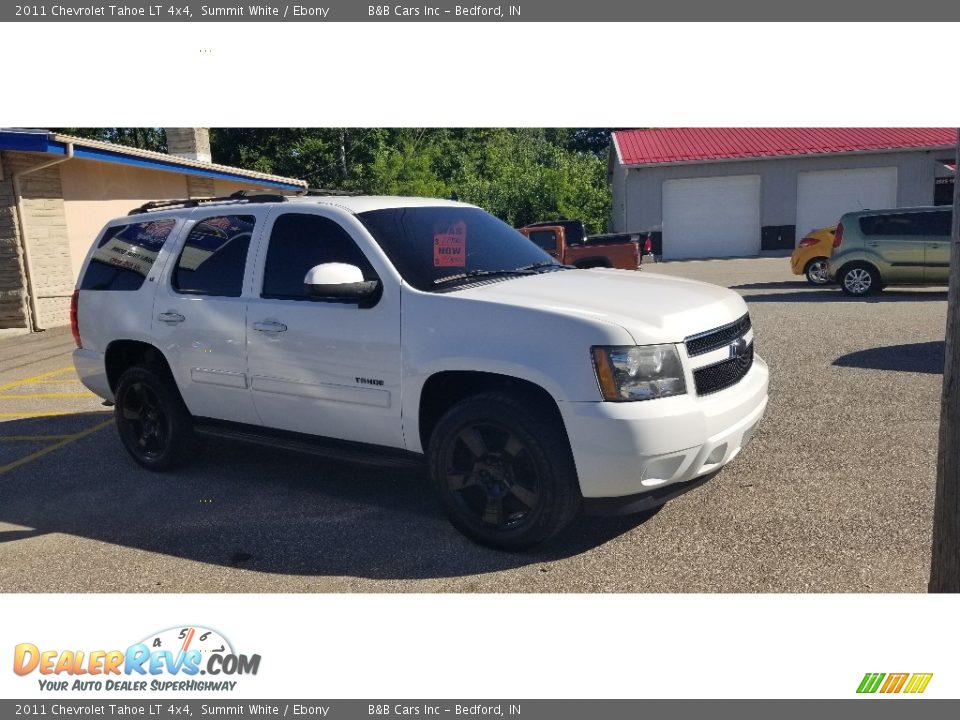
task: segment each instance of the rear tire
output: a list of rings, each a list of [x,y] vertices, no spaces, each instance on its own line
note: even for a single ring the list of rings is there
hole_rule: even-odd
[[[162,369],[154,366],[134,366],[123,373],[118,382],[115,394],[115,420],[121,440],[131,457],[142,467],[155,471],[163,471],[184,465],[198,454],[203,445],[194,433],[192,418],[172,380]]]
[[[823,257],[818,257],[810,260],[805,267],[804,273],[809,283],[816,286],[822,286],[830,283],[830,279],[827,270],[827,258]]]
[[[540,543],[558,534],[573,521],[580,504],[581,495],[572,457],[563,428],[555,414],[541,407],[534,397],[520,399],[502,392],[490,392],[467,398],[453,407],[440,419],[431,436],[428,455],[431,475],[443,508],[453,525],[465,535],[480,544],[503,550],[520,550]]]
[[[863,297],[879,291],[881,287],[879,273],[871,266],[865,263],[853,263],[844,267],[838,275],[838,281],[844,293],[853,297]]]

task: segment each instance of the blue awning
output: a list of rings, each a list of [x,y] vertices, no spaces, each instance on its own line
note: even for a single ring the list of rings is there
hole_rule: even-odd
[[[166,156],[161,153],[139,151],[135,154],[124,150],[123,146],[103,147],[104,143],[86,144],[78,138],[73,144],[75,158],[86,159],[201,177],[242,182],[293,191],[303,191],[306,187],[306,183],[238,171],[234,172],[227,166],[212,165],[208,168],[186,163],[173,156]],[[0,130],[0,150],[66,155],[68,143],[57,139],[45,131]]]

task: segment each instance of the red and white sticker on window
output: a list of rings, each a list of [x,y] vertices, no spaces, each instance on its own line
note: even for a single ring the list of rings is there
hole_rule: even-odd
[[[466,226],[465,222],[461,221],[444,227],[442,231],[434,232],[434,267],[466,267]]]

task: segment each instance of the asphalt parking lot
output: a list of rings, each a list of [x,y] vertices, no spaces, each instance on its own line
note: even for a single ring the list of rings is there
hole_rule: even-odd
[[[112,413],[78,383],[69,362],[73,343],[67,328],[0,340],[0,592],[324,592],[337,591],[750,592],[925,592],[928,577],[946,305],[946,289],[890,289],[868,300],[847,299],[837,288],[814,288],[789,273],[786,257],[645,264],[644,270],[701,279],[734,288],[749,302],[759,352],[771,366],[770,405],[757,435],[736,460],[705,485],[650,514],[626,518],[580,518],[565,535],[546,548],[523,554],[506,554],[479,547],[462,538],[442,516],[423,472],[361,468],[264,448],[211,441],[206,454],[186,470],[158,476],[139,469],[123,451],[111,423]]]

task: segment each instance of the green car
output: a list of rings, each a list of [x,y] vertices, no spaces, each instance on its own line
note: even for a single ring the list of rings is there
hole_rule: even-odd
[[[830,278],[837,281],[844,292],[853,296],[862,296],[878,291],[890,284],[910,284],[925,285],[946,284],[949,277],[952,212],[949,207],[918,207],[854,212],[843,215],[835,233],[833,249],[827,268]]]

